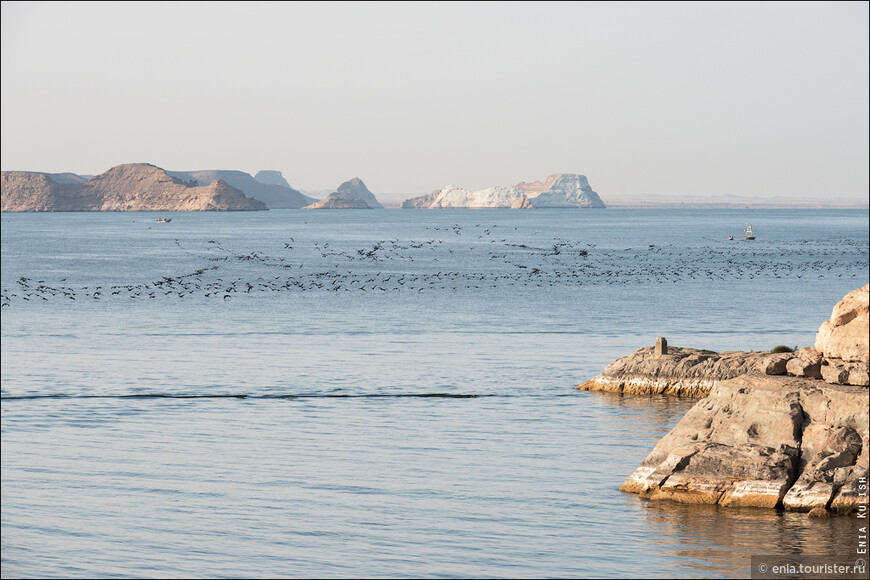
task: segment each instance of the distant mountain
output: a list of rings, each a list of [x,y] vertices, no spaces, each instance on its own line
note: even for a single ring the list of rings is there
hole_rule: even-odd
[[[266,205],[219,179],[207,186],[199,186],[172,176],[162,169],[150,164],[122,164],[85,181],[58,182],[49,174],[21,172],[2,172],[0,179],[0,211],[9,212],[54,211],[199,211],[266,210]]]
[[[47,173],[48,176],[58,183],[82,183],[92,178],[92,175],[82,175],[67,172],[63,173]]]
[[[298,189],[304,196],[310,199],[312,203],[324,198],[335,190],[330,189],[318,190],[310,190]]]
[[[255,180],[261,183],[269,185],[276,185],[287,188],[292,189],[289,183],[284,178],[281,171],[273,170],[260,170],[254,177]]]
[[[359,178],[354,178],[338,186],[337,190],[324,199],[308,206],[304,209],[382,209],[383,207],[365,185]]]
[[[199,170],[197,171],[169,171],[168,174],[184,181],[192,182],[198,185],[207,185],[218,179],[222,180],[250,196],[264,203],[269,209],[294,209],[304,207],[313,201],[298,191],[287,186],[271,183],[262,183],[246,172],[231,170]],[[277,174],[286,183],[280,173],[271,171],[266,174]]]
[[[606,207],[596,193],[592,191],[585,176],[574,174],[552,174],[543,182],[523,182],[512,187],[496,186],[482,190],[474,191],[451,185],[431,193],[406,200],[402,205],[402,209],[415,208],[431,209],[444,208],[548,208],[552,207],[567,208],[601,208]]]
[[[43,175],[50,177],[55,183],[81,183],[90,179],[94,176],[90,175],[79,175],[71,172],[57,173],[34,172],[30,171],[22,171],[14,173],[21,173]]]
[[[326,198],[308,206],[303,209],[374,209],[363,200],[342,193],[334,192]]]

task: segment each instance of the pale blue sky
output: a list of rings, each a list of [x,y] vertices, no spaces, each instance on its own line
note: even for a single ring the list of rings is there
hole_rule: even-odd
[[[451,184],[477,188],[541,179],[554,172],[584,173],[604,200],[647,194],[672,197],[741,195],[765,199],[822,197],[825,201],[867,201],[868,187],[868,3],[312,3],[48,3],[2,2],[2,170],[99,173],[119,163],[149,162],[171,170],[224,169],[279,169],[296,188],[327,189],[357,175],[378,195],[423,193]]]

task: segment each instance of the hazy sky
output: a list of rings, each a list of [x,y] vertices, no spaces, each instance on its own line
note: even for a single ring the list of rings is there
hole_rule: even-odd
[[[331,188],[357,175],[378,195],[424,193],[451,184],[477,188],[541,179],[554,172],[583,173],[604,200],[644,194],[682,196],[820,197],[828,201],[866,201],[868,193],[868,51],[868,3],[399,3],[50,3],[2,2],[2,169],[95,174],[121,163],[148,162],[170,170],[233,169],[254,173],[260,169],[280,169],[293,186],[310,190]]]

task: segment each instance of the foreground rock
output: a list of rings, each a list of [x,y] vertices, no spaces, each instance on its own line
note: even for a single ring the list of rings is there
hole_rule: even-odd
[[[360,178],[354,178],[338,186],[337,190],[324,199],[320,201],[307,206],[303,209],[382,209],[383,207],[365,185]]]
[[[402,209],[477,208],[502,208],[525,209],[550,207],[569,208],[605,208],[604,204],[596,193],[591,188],[585,176],[574,174],[552,174],[545,181],[525,182],[510,187],[497,186],[475,191],[452,185],[425,195],[406,200],[402,205]]]
[[[827,384],[821,381],[789,377],[774,377],[755,374],[719,382],[707,398],[695,405],[671,432],[662,439],[620,489],[655,500],[667,499],[681,502],[733,506],[779,507],[794,511],[827,510],[842,514],[854,512],[867,497],[858,494],[868,475],[868,389],[861,387]]]
[[[102,174],[84,181],[69,180],[62,184],[45,174],[20,172],[2,172],[0,179],[0,210],[7,212],[77,211],[199,211],[264,210],[268,208],[261,202],[248,196],[220,179],[204,187],[171,176],[165,170],[149,164],[128,164],[116,166]]]
[[[822,324],[816,336],[815,349],[823,354],[824,362],[820,370],[822,378],[827,382],[866,385],[870,384],[870,308],[870,285],[866,285],[847,294],[834,308],[830,319]]]
[[[810,512],[815,516],[866,510],[870,426],[867,372],[867,290],[866,286],[847,295],[834,309],[832,317],[821,326],[815,347],[784,353],[718,353],[693,349],[669,348],[664,338],[659,338],[654,347],[644,348],[609,365],[601,375],[577,388],[635,394],[659,393],[698,396],[706,394],[658,444],[620,489],[652,499],[729,506],[752,506]]]

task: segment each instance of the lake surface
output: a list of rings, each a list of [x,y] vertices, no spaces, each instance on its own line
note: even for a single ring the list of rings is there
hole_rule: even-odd
[[[767,350],[776,345],[809,346],[841,296],[869,282],[867,210],[447,210],[319,211],[275,210],[249,213],[175,213],[168,224],[147,213],[2,214],[2,569],[4,577],[637,577],[748,577],[751,553],[851,554],[858,525],[848,518],[813,519],[797,514],[648,502],[618,491],[618,487],[694,402],[669,397],[631,398],[573,390],[615,359],[665,336],[671,345],[720,350]],[[755,229],[756,241],[741,240],[747,222]]]

